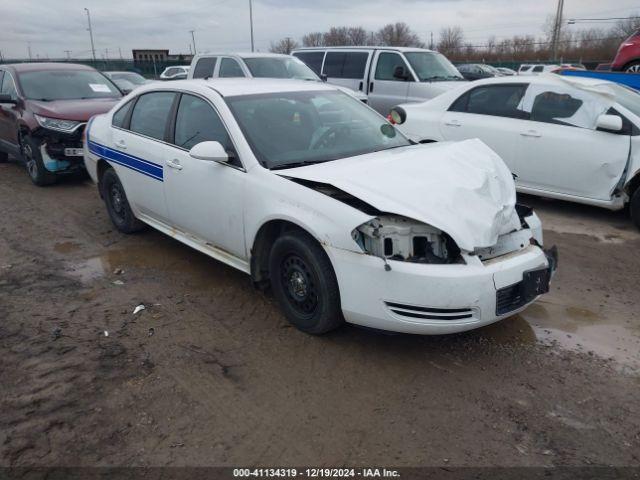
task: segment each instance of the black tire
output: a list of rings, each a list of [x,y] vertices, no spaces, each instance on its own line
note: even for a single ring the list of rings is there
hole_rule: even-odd
[[[624,71],[627,73],[640,73],[640,60],[638,61],[634,61],[624,67]]]
[[[630,201],[630,210],[631,218],[636,227],[640,230],[640,187],[638,187],[633,194]]]
[[[271,285],[275,296],[285,316],[291,324],[300,330],[309,334],[320,335],[335,329],[344,323],[340,303],[339,289],[335,273],[328,257],[316,240],[302,231],[293,231],[285,233],[275,241],[270,253],[269,262],[269,270]]]
[[[21,138],[21,151],[22,159],[25,165],[29,177],[34,184],[38,186],[45,186],[50,185],[56,182],[56,175],[45,168],[40,150],[41,144],[40,142],[29,135],[23,135]]]
[[[115,227],[121,232],[127,234],[135,233],[144,229],[146,225],[136,218],[131,209],[129,204],[123,187],[115,171],[111,167],[104,172],[100,183],[104,200],[106,205],[109,216]]]
[[[9,155],[7,152],[4,152],[0,151],[0,163],[4,163],[8,161]]]

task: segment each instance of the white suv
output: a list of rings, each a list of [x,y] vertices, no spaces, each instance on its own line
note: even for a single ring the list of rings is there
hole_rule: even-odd
[[[517,205],[513,177],[497,155],[478,140],[447,144],[415,145],[376,112],[336,88],[320,83],[285,80],[222,79],[213,81],[193,80],[142,86],[119,103],[110,113],[93,117],[86,129],[85,163],[90,176],[98,184],[112,222],[122,233],[134,232],[147,224],[212,257],[250,275],[256,285],[270,285],[288,321],[305,332],[319,335],[347,322],[385,330],[426,334],[450,333],[473,329],[515,314],[548,290],[555,257],[542,251],[542,226],[532,210]]]

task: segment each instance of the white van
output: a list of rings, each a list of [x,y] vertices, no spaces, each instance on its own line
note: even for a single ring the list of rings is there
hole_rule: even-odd
[[[368,96],[369,105],[383,115],[387,115],[393,106],[409,102],[419,102],[430,99],[456,86],[465,80],[452,63],[440,53],[426,49],[402,47],[314,47],[294,50],[291,54],[307,64],[317,75],[326,76],[328,82],[340,86],[346,87],[362,92]]]
[[[289,55],[270,53],[208,53],[196,55],[193,59],[187,79],[212,78],[269,78],[292,79],[322,82],[321,78],[299,59]],[[367,97],[363,92],[344,87],[339,87],[342,91],[367,104]]]

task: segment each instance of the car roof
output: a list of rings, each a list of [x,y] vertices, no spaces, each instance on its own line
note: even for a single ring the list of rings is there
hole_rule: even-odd
[[[18,63],[2,65],[4,67],[11,67],[16,73],[35,71],[69,70],[87,70],[91,71],[95,70],[94,68],[86,65],[72,63],[52,62],[32,62],[30,63]]]
[[[415,47],[407,47],[385,46],[326,46],[324,47],[303,47],[293,50],[293,52],[309,51],[320,50],[338,50],[342,49],[355,50],[389,50],[401,52],[426,52],[437,53],[433,50]]]
[[[217,92],[224,97],[264,94],[269,93],[305,91],[339,91],[337,87],[318,81],[310,81],[286,79],[250,78],[216,78],[212,79],[202,79],[180,80],[170,82],[171,88],[189,90],[193,90],[195,86],[208,88]],[[147,92],[155,90],[166,90],[167,86],[164,82],[160,82],[144,87],[139,88],[141,92]]]
[[[472,82],[473,86],[492,84],[500,84],[509,83],[520,84],[524,83],[535,84],[540,84],[571,85],[577,88],[593,88],[603,86],[613,85],[615,83],[605,80],[590,78],[570,76],[564,76],[552,73],[547,73],[537,76],[519,76],[497,77],[479,80]]]
[[[197,55],[197,59],[202,58],[224,56],[230,57],[249,58],[291,58],[291,55],[273,53],[253,52],[220,52],[218,53],[209,53],[201,54]]]

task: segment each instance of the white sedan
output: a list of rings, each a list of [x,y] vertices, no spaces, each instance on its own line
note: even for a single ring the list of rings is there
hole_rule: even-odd
[[[432,145],[413,145],[380,115],[336,88],[314,82],[230,79],[226,80],[193,80],[141,87],[106,114],[93,117],[86,130],[85,163],[90,176],[97,182],[111,220],[120,231],[130,234],[147,224],[220,261],[250,274],[256,285],[270,285],[287,319],[298,328],[312,334],[325,333],[345,321],[385,330],[426,334],[459,332],[488,324],[518,312],[547,290],[555,262],[555,251],[543,252],[541,223],[531,210],[515,204],[515,187],[510,173],[498,156],[479,141]]]
[[[454,141],[478,138],[494,150],[505,162],[515,176],[518,192],[577,202],[618,210],[630,203],[632,220],[640,229],[640,109],[640,94],[626,87],[613,83],[594,79],[545,75],[536,77],[507,77],[478,81],[424,103],[402,105],[395,108],[391,116],[407,136],[417,142]]]

